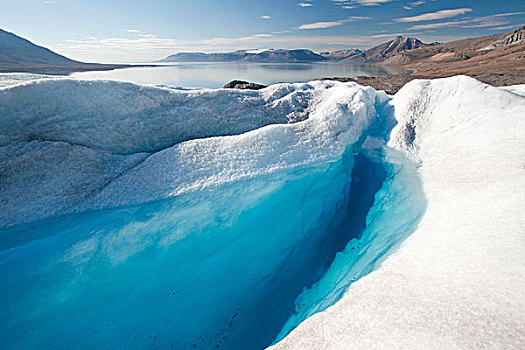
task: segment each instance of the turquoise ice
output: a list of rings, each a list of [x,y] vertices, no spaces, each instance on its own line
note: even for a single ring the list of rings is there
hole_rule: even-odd
[[[372,270],[404,238],[413,231],[426,206],[413,163],[385,145],[394,122],[388,95],[352,84],[313,82],[306,84],[279,84],[258,92],[214,90],[179,91],[111,82],[82,82],[64,79],[29,83],[0,89],[1,132],[0,141],[5,153],[0,157],[2,210],[0,236],[0,338],[5,348],[176,348],[210,348],[243,349],[263,348],[286,334],[307,317],[333,304],[350,284]]]

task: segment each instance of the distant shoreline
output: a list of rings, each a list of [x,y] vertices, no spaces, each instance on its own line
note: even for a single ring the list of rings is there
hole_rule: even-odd
[[[160,65],[148,64],[135,65],[121,64],[96,64],[84,63],[86,64],[72,65],[37,65],[15,64],[2,64],[0,67],[0,73],[31,73],[36,74],[59,75],[68,75],[79,72],[98,71],[105,71],[118,69],[135,68],[158,67]]]
[[[344,82],[355,82],[363,86],[369,86],[377,90],[382,90],[389,94],[394,94],[398,91],[407,83],[416,79],[431,79],[444,78],[459,75],[466,75],[488,84],[495,86],[505,86],[516,85],[525,83],[525,70],[519,69],[512,69],[506,72],[491,72],[485,64],[486,72],[470,72],[466,69],[452,70],[448,71],[447,69],[436,70],[430,74],[425,74],[425,72],[418,74],[417,70],[411,69],[405,74],[392,74],[372,76],[363,76],[347,77],[343,76],[329,77],[322,77],[314,80],[330,80]],[[55,75],[68,75],[81,72],[106,71],[131,68],[153,68],[171,66],[164,64],[159,65],[153,64],[93,64],[85,63],[87,64],[73,65],[52,66],[44,65],[4,65],[0,67],[0,73],[25,73]],[[388,65],[373,63],[343,62],[318,62],[322,63],[357,64],[378,65],[386,68]],[[234,63],[236,62],[214,62],[217,64]],[[256,62],[240,62],[248,64],[259,64]],[[285,64],[295,64],[298,62],[289,62]],[[308,62],[309,65],[316,62]],[[400,68],[396,66],[391,66],[394,68]],[[231,80],[235,80],[234,76]]]

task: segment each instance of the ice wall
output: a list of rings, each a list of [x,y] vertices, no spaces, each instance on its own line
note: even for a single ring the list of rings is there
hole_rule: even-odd
[[[419,184],[410,177],[410,163],[384,147],[394,123],[387,95],[369,88],[334,82],[313,82],[306,84],[279,84],[257,92],[214,90],[182,91],[111,82],[86,82],[60,79],[27,83],[0,89],[0,145],[5,151],[0,159],[2,211],[0,237],[0,317],[0,337],[5,348],[225,348],[229,349],[262,348],[270,344],[285,325],[284,334],[307,316],[335,302],[348,284],[371,270],[382,256],[411,230],[421,212],[413,209],[407,182],[416,193]],[[338,285],[333,285],[333,271],[326,268],[340,265]],[[388,223],[385,219],[393,209],[396,217]]]

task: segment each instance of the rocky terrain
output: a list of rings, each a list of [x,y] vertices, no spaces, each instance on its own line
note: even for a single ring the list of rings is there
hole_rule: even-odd
[[[234,80],[230,82],[223,86],[223,88],[228,89],[236,89],[255,90],[259,90],[264,88],[268,86],[255,83],[251,83],[246,81],[236,80]]]
[[[354,81],[360,84],[372,86],[377,89],[382,89],[389,93],[395,93],[406,83],[414,79],[446,77],[457,75],[467,75],[495,86],[505,86],[525,83],[525,26],[511,32],[481,37],[465,39],[441,44],[424,45],[411,49],[394,50],[383,54],[379,47],[388,47],[387,43],[363,52],[366,53],[372,51],[380,54],[373,57],[384,55],[384,59],[376,63],[382,65],[400,67],[409,70],[411,74],[371,77],[357,77],[353,78],[339,77],[331,78],[332,80],[347,81]],[[353,61],[357,61],[354,57]]]
[[[359,53],[357,53],[341,59],[342,62],[354,62],[358,63],[362,62],[371,63],[379,63],[397,56],[404,52],[410,52],[416,49],[434,46],[438,43],[432,43],[428,44],[424,43],[418,39],[409,37],[398,36],[394,39]]]
[[[119,68],[132,67],[129,65],[116,65],[100,64],[79,62],[58,54],[46,48],[36,45],[31,42],[12,33],[0,29],[0,73],[5,72],[25,72],[45,74],[68,74],[74,72],[100,70],[109,70]]]

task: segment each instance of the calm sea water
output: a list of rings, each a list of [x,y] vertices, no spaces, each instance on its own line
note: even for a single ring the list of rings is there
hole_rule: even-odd
[[[304,82],[322,78],[335,77],[376,76],[398,73],[379,66],[368,64],[334,63],[288,63],[284,64],[254,63],[179,63],[159,67],[122,69],[110,71],[73,73],[73,77],[84,79],[109,79],[144,84],[167,85],[191,88],[195,87],[206,88],[218,88],[235,79],[264,84],[271,84],[281,82]]]

